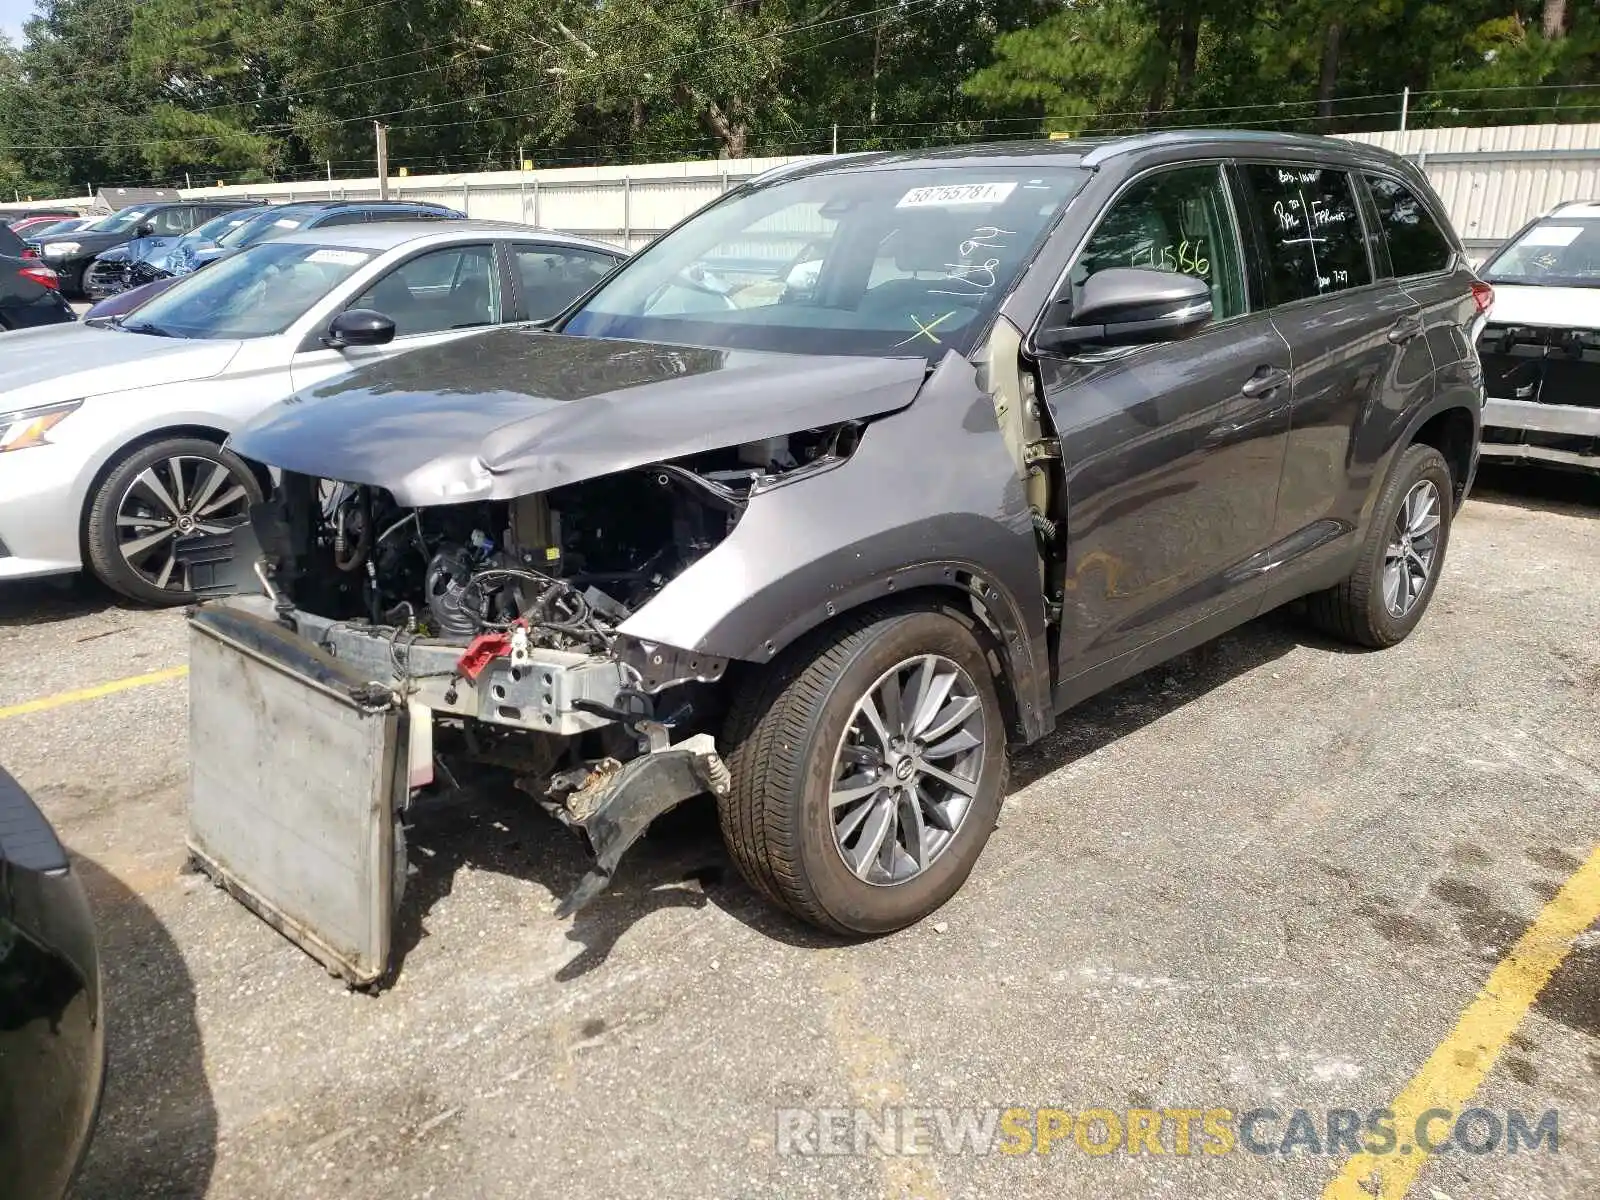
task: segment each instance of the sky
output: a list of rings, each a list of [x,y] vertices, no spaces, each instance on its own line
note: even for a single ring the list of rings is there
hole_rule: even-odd
[[[0,32],[7,36],[13,44],[20,46],[22,38],[21,28],[24,21],[33,13],[33,0],[0,0]]]

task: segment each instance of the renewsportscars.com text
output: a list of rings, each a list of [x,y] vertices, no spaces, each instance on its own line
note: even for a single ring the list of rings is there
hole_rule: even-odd
[[[1495,1111],[1483,1108],[1426,1110],[1410,1125],[1399,1125],[1392,1110],[1252,1108],[1075,1109],[1017,1106],[985,1108],[786,1108],[776,1110],[776,1150],[784,1155],[1018,1155],[1055,1153],[1218,1156],[1242,1151],[1259,1155],[1509,1154],[1559,1151],[1559,1121],[1556,1109],[1533,1115],[1517,1110]]]

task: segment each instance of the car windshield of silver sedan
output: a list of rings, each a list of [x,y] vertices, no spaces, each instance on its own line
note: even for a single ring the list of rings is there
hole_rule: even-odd
[[[1563,214],[1535,224],[1493,258],[1484,268],[1484,277],[1488,282],[1536,286],[1600,287],[1600,206],[1586,206],[1594,210],[1587,214]]]
[[[644,249],[563,324],[565,333],[724,347],[829,354],[941,356],[947,349],[967,354],[1085,176],[1078,169],[954,164],[930,168],[849,170],[782,179],[735,194]]]
[[[268,242],[248,249],[178,283],[140,306],[119,328],[126,332],[196,339],[246,339],[280,334],[373,257],[369,251],[291,243]]]

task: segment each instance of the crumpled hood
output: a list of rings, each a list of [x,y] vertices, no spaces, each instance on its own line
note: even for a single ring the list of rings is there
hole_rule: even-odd
[[[34,328],[0,334],[0,411],[211,377],[225,369],[241,345],[237,340],[196,340],[159,337],[73,323]]]
[[[1600,288],[1527,286],[1507,283],[1493,283],[1494,301],[1490,316],[1490,323],[1564,328],[1600,329]]]
[[[923,358],[820,357],[580,337],[509,328],[403,354],[309,389],[269,409],[230,439],[231,449],[268,465],[326,479],[383,487],[405,506],[510,498],[681,456],[898,410],[913,401],[926,374]]]

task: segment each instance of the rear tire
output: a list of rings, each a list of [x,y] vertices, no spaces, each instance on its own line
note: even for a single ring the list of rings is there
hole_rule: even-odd
[[[1339,639],[1368,648],[1386,648],[1402,641],[1419,623],[1430,602],[1444,564],[1452,519],[1453,481],[1446,461],[1435,447],[1417,443],[1404,450],[1373,511],[1370,527],[1355,570],[1342,584],[1308,597],[1308,615],[1321,630]]]
[[[127,455],[110,470],[91,499],[86,522],[86,541],[90,568],[101,582],[124,597],[152,606],[175,606],[190,603],[197,597],[186,586],[181,567],[170,560],[172,546],[180,537],[214,532],[247,519],[249,507],[263,500],[261,484],[244,460],[211,441],[193,437],[173,437],[147,445]],[[182,483],[173,483],[175,469]]]
[[[962,886],[994,829],[1008,773],[1003,714],[987,657],[974,632],[951,614],[922,610],[867,613],[847,619],[800,644],[740,688],[730,714],[725,741],[733,788],[718,802],[723,833],[731,855],[752,886],[793,913],[830,932],[870,936],[900,929],[934,912]]]

